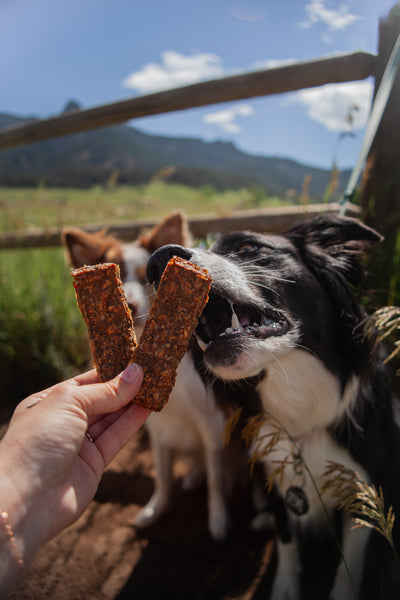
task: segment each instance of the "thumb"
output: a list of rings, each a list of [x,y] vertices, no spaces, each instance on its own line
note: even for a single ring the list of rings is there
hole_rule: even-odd
[[[143,370],[141,366],[135,363],[131,363],[118,375],[113,379],[107,382],[84,385],[80,386],[79,390],[84,393],[79,398],[81,406],[88,416],[92,416],[102,415],[116,411],[123,407],[133,400],[139,390],[143,380]]]

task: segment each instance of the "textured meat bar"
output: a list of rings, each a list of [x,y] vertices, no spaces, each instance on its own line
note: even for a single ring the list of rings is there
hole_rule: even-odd
[[[88,329],[91,352],[98,375],[99,380],[103,382],[111,379],[123,370],[133,359],[133,351],[137,344],[131,313],[127,305],[120,277],[119,265],[111,263],[105,263],[92,266],[83,267],[72,271],[72,275],[77,299],[78,305]]]
[[[161,410],[168,400],[176,379],[176,370],[187,349],[192,334],[202,311],[207,301],[211,280],[206,271],[181,258],[173,257],[169,262],[164,272],[152,307],[148,316],[138,347],[136,340],[131,314],[127,305],[120,278],[118,265],[107,263],[75,269],[72,274],[79,308],[87,326],[92,356],[100,381],[107,381],[115,376],[134,360],[142,366],[144,371],[144,380],[141,388],[134,401],[155,411]]]
[[[134,401],[156,411],[161,410],[168,400],[176,379],[176,370],[186,350],[199,318],[208,299],[208,295],[211,283],[211,279],[207,272],[187,261],[178,257],[173,257],[168,263],[162,276],[155,300],[145,324],[143,332],[138,345],[134,352],[134,360],[144,368],[144,380],[141,388]]]

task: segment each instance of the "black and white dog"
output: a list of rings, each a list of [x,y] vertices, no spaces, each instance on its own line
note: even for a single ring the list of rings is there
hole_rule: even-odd
[[[239,232],[222,235],[209,250],[167,246],[160,249],[150,259],[147,270],[149,279],[157,284],[168,259],[175,253],[208,270],[213,280],[209,301],[200,319],[191,351],[192,358],[207,385],[222,390],[244,404],[258,404],[267,417],[255,441],[270,440],[278,424],[282,430],[277,445],[261,459],[267,476],[283,463],[282,477],[276,477],[271,498],[276,511],[278,564],[271,597],[275,600],[292,600],[300,598],[398,598],[400,589],[399,575],[388,541],[368,527],[353,529],[350,516],[336,512],[336,500],[327,492],[322,499],[317,490],[321,490],[327,465],[331,460],[357,472],[363,480],[382,488],[386,506],[393,505],[395,513],[400,509],[399,492],[400,430],[395,413],[395,403],[382,370],[373,354],[372,342],[363,334],[364,313],[356,298],[354,287],[361,282],[363,271],[363,253],[382,237],[356,219],[322,216],[295,225],[281,235],[263,235],[250,232]],[[318,562],[310,564],[317,576],[306,581],[304,560],[305,548],[316,549],[320,563],[329,563],[327,574],[320,583]],[[337,526],[341,551],[332,542],[331,524]],[[327,534],[325,543],[320,541],[323,531]],[[396,523],[394,533],[398,537]]]

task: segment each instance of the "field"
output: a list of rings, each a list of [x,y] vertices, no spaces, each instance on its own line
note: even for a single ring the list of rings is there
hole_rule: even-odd
[[[184,210],[188,215],[209,212],[221,215],[240,209],[279,205],[283,200],[276,197],[267,197],[263,189],[256,186],[250,189],[232,190],[217,192],[211,185],[196,189],[177,184],[170,184],[163,181],[154,181],[149,184],[135,187],[102,187],[98,186],[88,190],[71,189],[23,188],[0,188],[0,231],[22,231],[33,228],[60,227],[73,224],[96,223],[104,224],[108,222],[160,216],[178,208]]]
[[[34,390],[48,386],[85,368],[90,360],[84,325],[77,308],[68,268],[61,248],[46,249],[4,250],[0,252],[0,391],[1,396],[0,415],[5,418],[16,403]],[[179,207],[189,215],[206,212],[222,215],[238,209],[278,204],[280,199],[266,197],[263,191],[258,188],[218,193],[211,186],[195,189],[158,180],[139,187],[97,187],[90,190],[31,188],[24,189],[0,188],[0,231],[25,231],[53,227],[98,223],[100,228],[110,222],[162,216]]]

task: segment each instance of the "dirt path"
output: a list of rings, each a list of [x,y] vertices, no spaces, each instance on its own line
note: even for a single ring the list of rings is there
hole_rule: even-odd
[[[273,543],[263,534],[254,534],[249,527],[248,497],[245,492],[234,499],[232,508],[235,527],[229,539],[223,543],[215,543],[207,533],[206,518],[206,489],[184,492],[177,488],[173,508],[157,524],[140,533],[133,525],[134,516],[150,497],[153,486],[153,465],[145,434],[141,432],[124,448],[104,475],[95,499],[79,521],[40,550],[21,583],[10,596],[14,600],[42,600],[48,598],[55,600],[166,600],[223,600],[259,600],[267,598],[273,566]]]

